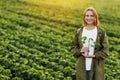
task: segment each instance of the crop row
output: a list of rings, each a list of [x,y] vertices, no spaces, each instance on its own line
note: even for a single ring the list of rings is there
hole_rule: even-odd
[[[57,70],[59,71],[60,69],[57,69],[50,65],[52,63],[49,61],[56,62],[54,63],[53,63],[55,66],[56,68],[56,63],[59,64],[57,65],[61,64],[59,65],[63,64],[61,69],[63,69],[64,67],[69,65],[70,67],[69,63],[66,63],[66,61],[68,62],[72,62],[70,61],[64,60],[61,62],[60,63],[60,59],[61,56],[63,58],[61,59],[65,59],[63,55],[65,54],[63,52],[61,55],[61,50],[60,50],[61,48],[56,50],[57,52],[60,51],[59,54],[59,55],[56,55],[54,58],[53,55],[57,53],[52,53],[55,51],[51,51],[52,55],[53,56],[51,56],[47,54],[49,53],[44,51],[50,51],[47,48],[49,48],[50,43],[47,44],[43,42],[45,41],[46,39],[47,41],[47,37],[44,37],[44,35],[43,35],[44,39],[43,37],[43,41],[42,43],[41,41],[36,41],[38,40],[42,40],[42,38],[39,39],[39,36],[38,39],[37,38],[32,36],[33,34],[34,36],[34,33],[30,33],[32,34],[31,37],[29,33],[29,36],[24,36],[24,34],[28,34],[29,32],[24,33],[26,32],[22,33],[19,34],[15,36],[17,37],[13,37],[3,36],[7,39],[10,39],[8,40],[10,44],[11,44],[13,45],[8,45],[8,44],[2,42],[1,44],[5,44],[3,45],[5,49],[6,47],[5,51],[6,51],[6,49],[9,51],[2,53],[5,54],[3,55],[8,57],[11,56],[12,56],[16,54],[16,53],[20,55],[20,57],[24,57],[19,60],[21,60],[20,63],[24,64],[28,64],[26,63],[30,62],[27,60],[32,59],[29,61],[34,60],[35,62],[36,60],[33,59],[38,59],[37,61],[40,61],[40,62],[42,65],[43,66],[47,68],[52,68],[53,70]],[[33,54],[39,54],[39,56],[37,57],[35,57],[32,55]],[[32,56],[33,56],[33,58],[28,57],[28,58],[26,57],[30,55],[29,53],[31,53],[31,55]],[[45,54],[45,56],[44,57],[40,55],[40,53]],[[116,61],[114,62],[112,62],[109,64],[113,63],[111,64],[115,63],[115,65],[117,65]],[[41,50],[38,49],[40,46],[43,47]],[[10,51],[14,51],[10,54],[11,53],[6,53]],[[70,59],[71,57],[69,56],[66,58]],[[50,66],[52,67],[48,67],[47,65],[49,62],[49,66]],[[7,34],[13,36],[10,34],[8,34],[12,32],[7,32],[9,33]],[[16,59],[14,59],[14,61],[19,61]],[[21,48],[21,50],[20,50],[16,48]],[[39,60],[40,57],[43,59]],[[54,49],[50,49],[53,50],[55,50],[55,46]],[[38,45],[39,46],[34,46],[34,45]],[[74,65],[72,65],[73,67],[74,70]],[[59,41],[58,44],[59,45],[60,45]],[[60,56],[60,57],[58,57],[57,59],[57,56]],[[35,63],[33,62],[31,62],[31,63]],[[39,63],[38,67],[40,65]],[[9,57],[12,58],[13,58],[13,57]],[[5,42],[7,42],[6,40]],[[6,44],[6,46],[4,45]],[[46,46],[46,50],[45,49]],[[26,51],[30,51],[28,52]],[[65,61],[65,63],[63,62]],[[35,49],[32,49],[33,48]],[[40,51],[42,52],[39,52]],[[15,51],[15,54],[14,53]]]

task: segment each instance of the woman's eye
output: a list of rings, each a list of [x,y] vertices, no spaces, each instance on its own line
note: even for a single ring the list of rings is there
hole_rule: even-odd
[[[91,17],[94,17],[94,15],[91,15]]]
[[[86,17],[89,17],[89,15],[86,15]]]
[[[86,15],[86,17],[94,17],[94,15]]]

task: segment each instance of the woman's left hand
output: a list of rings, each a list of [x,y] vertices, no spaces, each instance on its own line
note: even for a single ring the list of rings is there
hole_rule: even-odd
[[[82,54],[85,58],[95,58],[95,55],[94,55]]]

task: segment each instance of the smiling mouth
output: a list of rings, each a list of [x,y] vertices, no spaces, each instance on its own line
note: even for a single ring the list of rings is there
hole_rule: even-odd
[[[87,20],[87,22],[93,22],[93,20]]]

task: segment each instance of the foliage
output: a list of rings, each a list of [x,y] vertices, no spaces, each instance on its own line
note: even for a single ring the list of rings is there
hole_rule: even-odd
[[[41,1],[39,4],[33,2],[31,2],[35,0],[28,1],[30,0],[0,0],[0,54],[0,80],[75,80],[75,67],[76,59],[71,55],[69,47],[70,47],[70,44],[74,30],[82,25],[81,17],[82,13],[81,12],[86,6],[86,5],[82,7],[79,9],[75,9],[66,7],[62,7],[60,6],[47,4]],[[105,5],[104,3],[102,8],[100,9],[97,2],[94,6],[98,9],[97,10],[101,12],[99,12],[101,24],[99,25],[104,27],[109,37],[110,49],[110,55],[108,59],[106,59],[105,64],[105,71],[106,80],[119,80],[120,78],[120,46],[119,47],[120,39],[120,31],[119,33],[120,28],[120,24],[118,21],[120,18],[118,15],[120,13],[118,10],[119,8],[118,1],[116,0],[114,1],[115,5],[113,5],[108,9],[106,3]],[[117,12],[115,14],[111,14],[111,9],[115,11]],[[102,4],[105,0],[101,0]],[[86,4],[94,4],[89,2]],[[111,5],[110,3],[107,5]]]

